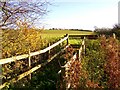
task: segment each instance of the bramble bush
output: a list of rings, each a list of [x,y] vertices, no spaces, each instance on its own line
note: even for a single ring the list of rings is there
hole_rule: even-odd
[[[103,49],[106,54],[106,57],[105,70],[109,77],[108,79],[107,86],[110,88],[116,88],[120,87],[120,48],[119,50],[120,45],[118,40],[112,37],[109,37],[107,40],[105,37],[101,37],[101,41],[102,39],[101,43],[104,45],[101,45]]]

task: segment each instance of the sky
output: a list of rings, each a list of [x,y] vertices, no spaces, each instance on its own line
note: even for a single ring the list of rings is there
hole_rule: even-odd
[[[81,29],[94,30],[94,27],[97,26],[99,28],[111,28],[116,24],[118,23],[118,4],[119,0],[51,0],[53,1],[49,1],[53,4],[49,6],[48,7],[49,12],[47,14],[44,19],[44,22],[45,28],[54,28],[71,29]]]

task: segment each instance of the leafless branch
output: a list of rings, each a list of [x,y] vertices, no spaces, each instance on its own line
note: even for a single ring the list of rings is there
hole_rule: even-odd
[[[0,1],[0,28],[5,27],[9,27],[7,26],[14,24],[12,25],[16,25],[16,22],[20,20],[20,21],[24,21],[22,20],[27,19],[29,22],[34,23],[34,22],[37,18],[39,20],[41,16],[45,15],[47,11],[47,7],[49,3],[50,2],[48,2],[45,0],[39,0],[28,2],[29,1],[24,2],[20,2],[19,0],[18,1],[14,0],[12,0],[4,2]]]

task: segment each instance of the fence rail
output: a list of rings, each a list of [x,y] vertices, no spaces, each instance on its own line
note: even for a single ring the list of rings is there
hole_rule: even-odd
[[[80,47],[78,55],[78,59],[77,57],[77,53],[75,53],[71,59],[63,66],[61,67],[65,69],[61,69],[63,70],[62,72],[60,69],[59,73],[60,71],[63,73],[65,70],[65,77],[67,77],[69,81],[69,74],[68,76],[69,72],[68,74],[69,70],[69,69],[71,66],[75,61],[75,60],[79,59],[80,62],[81,58],[81,55],[83,50],[85,54],[85,36]],[[69,90],[71,85],[71,83],[69,82],[67,83],[66,84],[66,90]]]
[[[21,55],[17,56],[12,56],[14,57],[4,59],[0,59],[0,64],[4,64],[18,60],[24,59],[30,57],[28,56],[33,56],[41,54],[46,52],[58,45],[64,41],[68,39],[68,36],[65,37],[59,41],[48,47],[42,50],[36,51],[37,52],[32,52],[28,54]]]
[[[92,34],[88,35],[69,35],[69,38],[74,38],[72,37],[76,38],[80,39],[78,38],[84,39],[84,37],[88,38],[89,39],[97,39],[98,37],[98,35],[96,34]]]

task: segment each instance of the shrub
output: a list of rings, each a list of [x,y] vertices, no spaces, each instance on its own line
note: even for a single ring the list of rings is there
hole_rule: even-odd
[[[87,40],[86,43],[86,54],[82,61],[82,74],[81,78],[82,76],[81,80],[84,82],[80,84],[83,85],[84,83],[85,87],[89,87],[96,88],[104,87],[106,84],[107,79],[104,79],[105,76],[106,78],[106,74],[104,73],[104,69],[105,57],[104,53],[101,48],[100,45],[100,41],[98,40]]]
[[[109,79],[107,83],[108,87],[112,88],[116,88],[120,87],[120,63],[119,65],[120,61],[120,58],[119,53],[120,55],[119,50],[119,44],[118,40],[112,37],[111,37],[106,40],[103,41],[105,42],[102,41],[104,45],[102,45],[102,47],[104,50],[106,54],[106,58],[105,69],[106,72],[109,76],[108,80]]]

